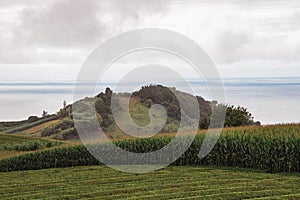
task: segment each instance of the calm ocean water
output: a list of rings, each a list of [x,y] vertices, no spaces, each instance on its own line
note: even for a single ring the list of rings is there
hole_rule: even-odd
[[[226,95],[226,103],[236,105],[240,105],[248,108],[255,117],[255,120],[259,120],[264,124],[279,123],[300,122],[300,77],[298,78],[223,78]],[[36,115],[40,116],[43,110],[47,110],[49,113],[53,113],[62,107],[64,99],[70,104],[73,100],[73,92],[74,86],[72,82],[0,82],[0,120],[4,121],[25,119],[30,115]],[[197,95],[202,96],[207,99],[211,100],[205,87],[202,81],[194,80],[189,80]],[[107,83],[99,86],[99,92],[108,86],[114,89],[115,83]],[[122,88],[126,92],[126,85]]]

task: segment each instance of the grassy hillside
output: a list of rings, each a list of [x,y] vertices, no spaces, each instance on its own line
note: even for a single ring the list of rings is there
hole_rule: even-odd
[[[268,174],[257,171],[253,171],[237,169],[214,168],[206,167],[168,167],[162,170],[156,172],[145,174],[130,174],[119,172],[104,166],[90,166],[88,167],[80,167],[31,171],[0,173],[0,199],[77,199],[81,198],[100,199],[126,199],[130,198],[135,199],[188,199],[246,199],[250,198],[257,199],[300,199],[300,174]]]
[[[37,119],[37,121],[31,122],[28,120],[19,121],[13,122],[0,122],[0,132],[11,133],[19,133],[28,129],[38,126],[47,122],[52,121],[58,119],[58,116],[54,115],[50,115],[52,116],[48,116]]]
[[[236,107],[228,105],[219,104],[215,101],[211,102],[206,100],[201,97],[192,95],[175,89],[166,87],[159,85],[148,85],[150,86],[145,86],[136,92],[132,93],[116,93],[113,99],[114,103],[114,108],[111,107],[111,102],[113,93],[108,87],[103,94],[103,92],[94,97],[85,98],[78,101],[61,109],[57,114],[62,120],[59,124],[53,125],[42,130],[42,136],[45,136],[63,140],[74,139],[78,138],[77,132],[74,128],[74,124],[72,119],[75,114],[78,120],[85,124],[86,127],[93,127],[91,123],[91,110],[95,110],[98,122],[105,133],[112,139],[119,139],[126,136],[116,125],[116,123],[112,114],[112,110],[123,119],[127,119],[127,115],[124,112],[126,105],[124,100],[125,98],[130,98],[130,113],[132,118],[138,125],[145,126],[150,122],[149,114],[149,110],[152,105],[158,104],[164,107],[167,115],[167,119],[165,124],[160,131],[162,133],[177,132],[180,122],[188,119],[189,118],[199,120],[199,129],[207,129],[210,124],[210,115],[226,111],[225,122],[225,127],[231,127],[251,125],[259,125],[259,122],[254,122],[253,117],[247,109],[242,107]],[[174,93],[180,96],[186,104],[185,105],[186,112],[184,112],[190,116],[181,116],[181,110],[180,105]],[[190,102],[192,98],[199,102],[198,103],[201,118],[200,118]],[[220,127],[218,123],[212,123],[212,127]],[[89,133],[97,130],[88,130]],[[212,113],[213,109],[216,113]],[[158,115],[156,118],[160,118]]]
[[[62,144],[69,143],[71,142],[60,141],[54,140],[50,138],[41,138],[41,131],[46,128],[61,122],[56,115],[47,116],[39,119],[38,117],[36,121],[25,120],[12,122],[0,122],[0,159],[24,154],[51,148],[54,147],[61,146]]]
[[[63,143],[56,141],[52,140],[48,140],[36,138],[27,137],[18,135],[4,134],[0,134],[0,158],[4,158],[8,157],[22,154],[34,151],[36,150],[40,150],[57,146],[59,146]]]
[[[28,129],[24,130],[22,133],[33,136],[41,136],[41,131],[46,128],[52,125],[59,123],[62,120],[56,119],[58,120],[52,120],[41,124]]]
[[[3,131],[8,129],[12,127],[22,126],[23,125],[28,124],[28,121],[27,120],[23,120],[21,121],[14,121],[4,122],[0,122],[0,131]]]

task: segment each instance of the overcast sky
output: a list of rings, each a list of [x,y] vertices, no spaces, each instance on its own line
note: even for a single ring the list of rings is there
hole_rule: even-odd
[[[214,1],[210,0],[183,0],[179,1],[171,0],[87,0],[0,0],[0,79],[24,81],[31,80],[74,80],[79,69],[84,60],[94,48],[107,39],[122,32],[140,28],[158,27],[173,30],[186,35],[198,43],[205,50],[215,63],[223,77],[269,77],[300,76],[300,0],[253,0],[249,1],[235,0]]]

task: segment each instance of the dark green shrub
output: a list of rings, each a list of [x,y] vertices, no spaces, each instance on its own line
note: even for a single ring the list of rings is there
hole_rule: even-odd
[[[27,120],[27,121],[31,123],[34,122],[38,121],[39,120],[38,116],[29,116]]]
[[[41,137],[56,136],[52,138],[59,139],[63,139],[65,134],[66,137],[71,135],[76,136],[77,136],[77,132],[75,128],[74,127],[74,123],[72,119],[70,118],[65,118],[60,122],[51,126],[44,128],[41,132]]]

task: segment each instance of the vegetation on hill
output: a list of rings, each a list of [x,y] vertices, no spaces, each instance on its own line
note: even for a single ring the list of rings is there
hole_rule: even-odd
[[[0,134],[0,158],[7,157],[15,155],[17,155],[21,152],[22,153],[26,153],[24,152],[39,150],[56,146],[59,146],[63,143],[53,140],[45,140],[43,139],[26,137],[18,135],[6,134]]]
[[[28,121],[26,120],[21,120],[23,121],[18,121],[4,122],[0,122],[0,131],[2,131],[8,129],[12,127],[14,127],[22,125],[26,123],[28,123]]]
[[[143,87],[139,90],[131,94],[125,93],[116,94],[118,97],[120,102],[116,103],[120,106],[116,109],[122,109],[122,97],[130,97],[130,113],[134,122],[141,126],[145,126],[150,122],[149,113],[150,107],[154,104],[160,104],[167,110],[167,119],[166,123],[160,132],[162,133],[177,132],[181,119],[181,112],[179,103],[172,90],[174,90],[186,99],[193,97],[191,94],[186,93],[175,90],[175,88],[169,88],[159,85],[151,85]],[[34,134],[37,136],[48,137],[61,140],[66,140],[78,138],[77,132],[74,126],[72,111],[73,104],[68,105],[64,102],[63,107],[54,115],[46,115],[40,118],[36,116],[29,116],[27,120],[15,122],[0,122],[0,131],[7,133],[19,133],[21,132]],[[88,127],[91,127],[91,122],[84,113],[92,107],[94,107],[96,111],[98,120],[101,127],[108,136],[112,138],[121,138],[127,135],[119,128],[115,122],[112,113],[111,102],[113,93],[111,89],[107,88],[105,91],[92,98],[88,98],[75,102],[81,105],[77,112],[83,113],[82,123]],[[230,127],[252,125],[259,125],[259,122],[254,122],[252,115],[246,108],[230,106],[207,101],[201,97],[196,96],[199,106],[200,114],[199,129],[208,129],[210,122],[210,117],[213,109],[218,110],[226,109],[225,127]]]
[[[75,128],[74,127],[74,123],[72,119],[67,117],[66,117],[63,119],[58,123],[52,125],[41,130],[41,136],[44,137],[52,136],[53,139],[57,139],[64,140],[68,139],[68,137],[77,136],[77,133]]]
[[[41,134],[42,130],[52,125],[57,124],[61,122],[61,119],[55,119],[57,120],[52,120],[41,124],[30,128],[25,130],[18,134],[22,135],[36,137],[41,137]]]
[[[62,142],[57,141],[53,140],[47,140],[36,138],[32,138],[21,136],[14,135],[10,134],[0,134],[0,141],[1,141],[0,145],[0,149],[12,149],[10,148],[16,146],[20,146],[23,144],[30,144],[37,143],[42,146],[46,147],[50,147],[52,146],[61,144]],[[31,150],[36,150],[34,149],[28,149]]]
[[[42,124],[50,121],[58,119],[58,116],[56,115],[50,115],[36,119],[32,120],[34,119],[30,117],[28,118],[30,119],[17,122],[0,122],[0,130],[1,132],[10,133],[14,133],[23,131],[28,129]]]
[[[138,91],[131,94],[127,93],[117,94],[121,102],[122,96],[131,97],[130,104],[130,112],[131,116],[136,123],[142,126],[147,125],[150,121],[149,114],[148,116],[149,108],[154,104],[160,104],[167,110],[167,120],[165,125],[160,132],[162,133],[175,132],[177,131],[180,123],[181,117],[180,105],[175,95],[169,88],[159,85],[150,85],[143,87]],[[254,122],[252,114],[245,108],[219,104],[215,101],[211,102],[207,101],[201,97],[196,96],[199,106],[200,114],[199,129],[208,129],[210,122],[210,117],[213,109],[217,110],[226,109],[225,127],[231,127],[253,125],[259,125],[259,122]],[[116,136],[122,135],[122,131],[117,127],[112,114],[111,103],[113,91],[107,87],[105,91],[92,98],[86,98],[75,103],[80,104],[80,109],[77,105],[77,112],[84,114],[91,107],[95,107],[97,114],[97,118],[102,129],[113,138]],[[51,137],[57,139],[65,139],[77,137],[77,133],[72,120],[72,105],[64,105],[64,107],[56,115],[63,120],[58,124],[53,125],[42,130],[42,136]],[[185,98],[189,98],[194,97],[190,94],[175,90]],[[91,121],[85,119],[86,116],[82,118],[85,120],[84,124],[88,126]],[[122,109],[121,104],[117,109]],[[118,101],[117,105],[123,103]]]

